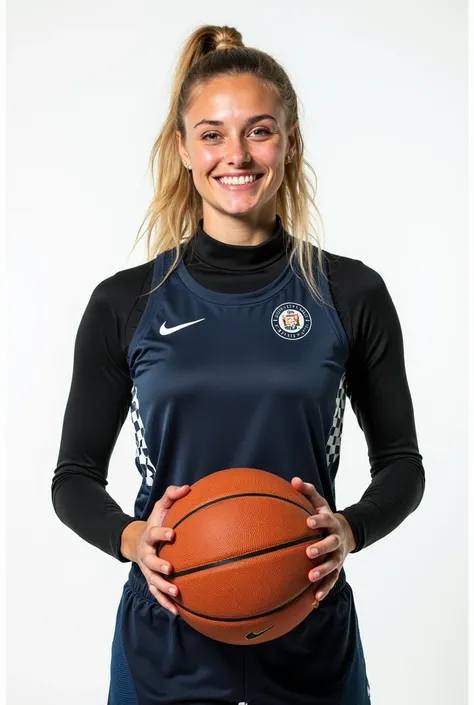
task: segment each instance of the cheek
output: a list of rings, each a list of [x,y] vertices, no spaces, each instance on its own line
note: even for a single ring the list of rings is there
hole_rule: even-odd
[[[196,166],[198,173],[204,172],[205,173],[210,171],[215,165],[219,160],[217,155],[215,151],[208,150],[201,148],[195,151],[193,155],[193,162]]]
[[[283,158],[279,145],[268,143],[263,143],[260,145],[255,145],[255,148],[251,152],[255,160],[259,163],[267,166],[275,171],[282,167],[281,165]]]
[[[284,157],[279,150],[275,150],[271,155],[268,155],[268,159],[266,163],[273,173],[272,178],[272,182],[280,184],[284,177],[285,170]]]

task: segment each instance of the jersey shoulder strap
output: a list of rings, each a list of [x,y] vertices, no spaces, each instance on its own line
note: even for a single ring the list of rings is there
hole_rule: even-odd
[[[174,261],[176,254],[176,248],[173,248],[158,255],[155,259],[152,284],[152,290],[161,283],[168,273]]]

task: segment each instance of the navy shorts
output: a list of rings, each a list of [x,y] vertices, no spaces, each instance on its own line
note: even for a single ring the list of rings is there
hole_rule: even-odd
[[[370,694],[365,661],[351,586],[345,580],[335,586],[314,612],[291,632],[273,641],[251,646],[237,646],[221,643],[202,635],[187,624],[183,619],[168,612],[153,597],[142,574],[134,563],[124,589],[118,609],[112,649],[111,672],[108,705],[370,705]]]

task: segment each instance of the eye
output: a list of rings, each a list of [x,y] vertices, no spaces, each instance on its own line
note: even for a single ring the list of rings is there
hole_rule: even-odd
[[[262,128],[256,128],[254,131],[254,132],[263,131],[265,135],[266,134],[271,134],[270,130],[266,128],[260,127]]]
[[[267,135],[271,134],[270,130],[266,128],[262,127],[258,128],[255,128],[252,132],[256,133],[257,132],[262,132],[263,130],[264,136]],[[204,135],[203,135],[202,139],[206,141],[216,141],[213,139],[206,139],[209,137],[213,135],[218,135],[218,133],[216,132],[209,132]]]
[[[207,134],[203,135],[202,139],[208,141],[215,141],[213,140],[207,140],[205,139],[212,135],[216,135],[218,133],[214,132],[209,132],[211,133],[205,133]]]

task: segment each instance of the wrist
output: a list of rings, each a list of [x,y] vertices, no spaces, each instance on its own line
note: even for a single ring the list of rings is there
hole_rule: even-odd
[[[344,515],[337,513],[335,515],[338,519],[343,529],[344,535],[344,540],[346,544],[347,549],[346,550],[347,554],[351,553],[355,548],[356,544],[354,535],[350,524]]]
[[[133,562],[137,561],[138,539],[146,525],[146,521],[137,520],[132,522],[131,522],[126,526],[121,535],[120,552],[125,558]]]

